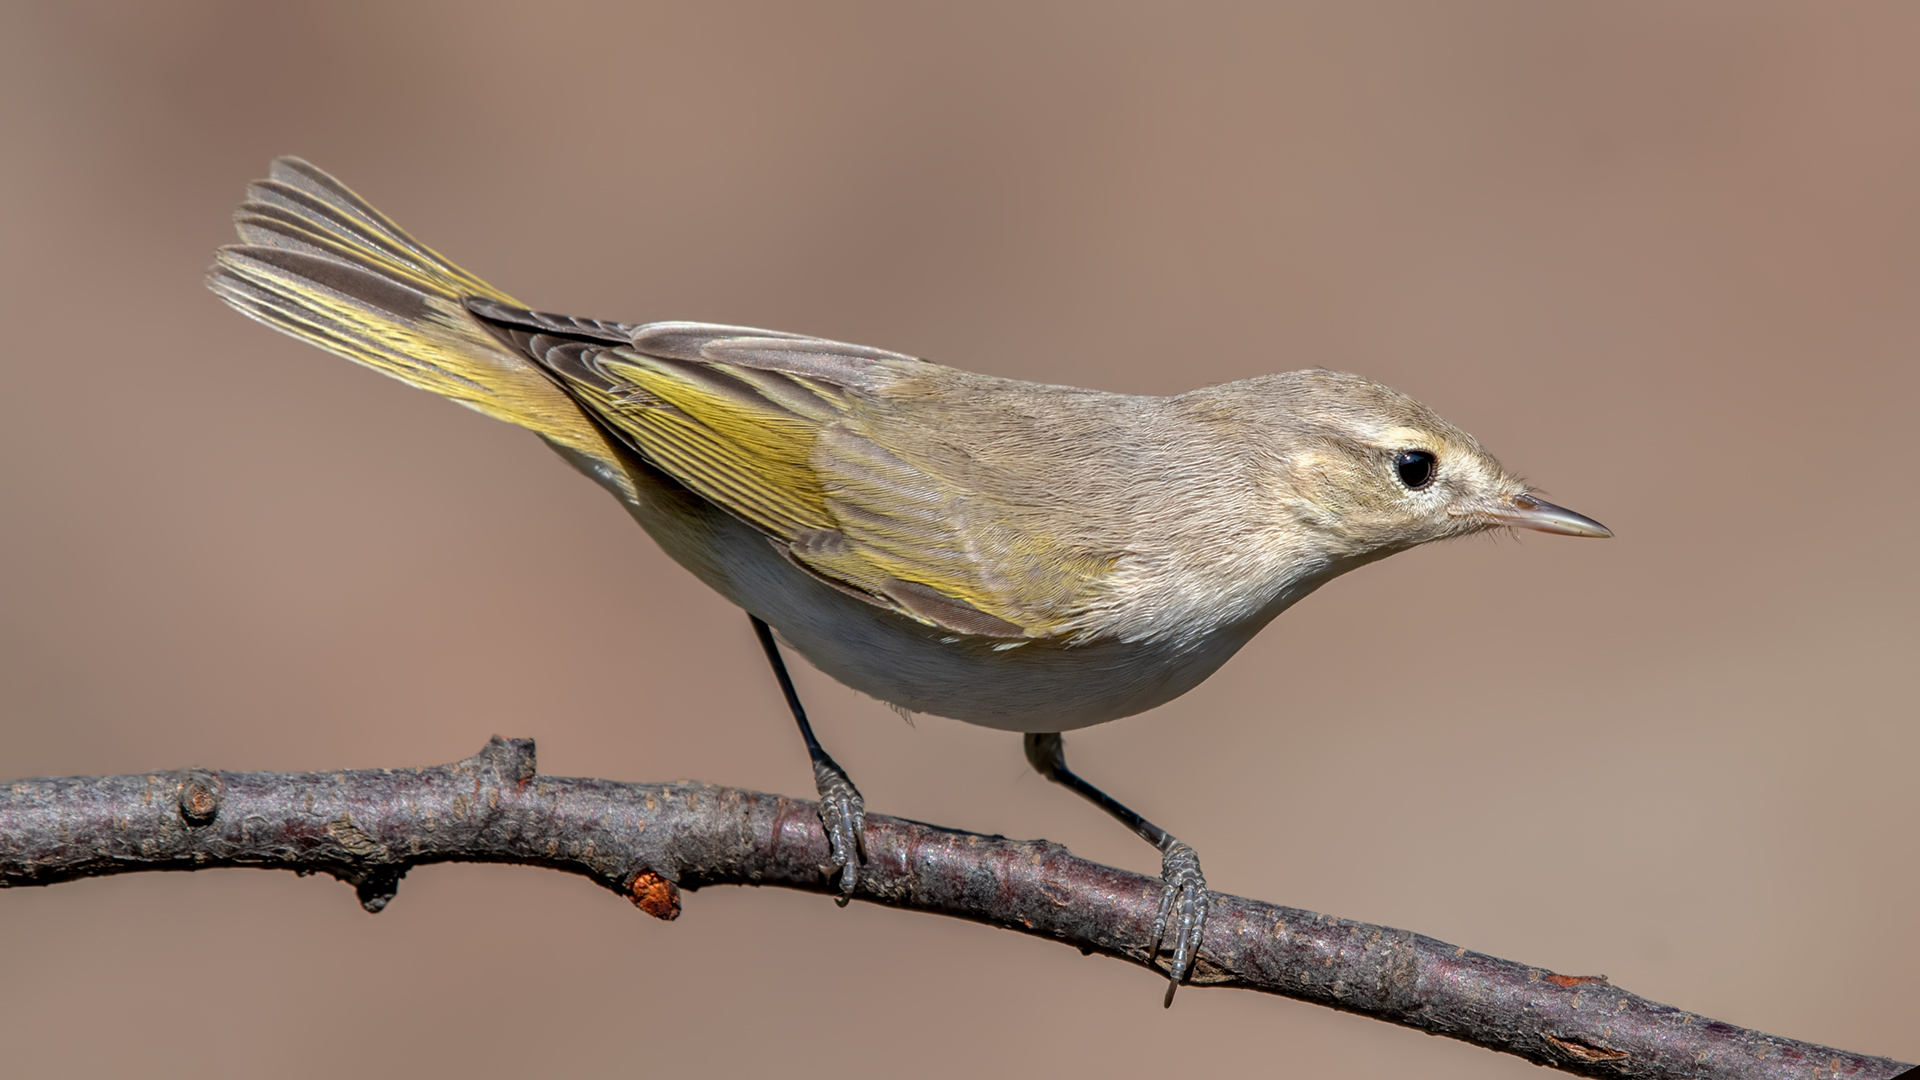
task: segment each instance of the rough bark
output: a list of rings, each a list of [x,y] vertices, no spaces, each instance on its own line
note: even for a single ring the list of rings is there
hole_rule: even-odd
[[[413,866],[449,861],[537,865],[584,875],[664,920],[679,914],[680,890],[720,884],[776,886],[828,893],[826,841],[812,802],[696,783],[644,784],[536,775],[532,741],[495,739],[473,759],[434,768],[300,773],[191,771],[15,781],[0,791],[0,886],[40,885],[132,871],[254,867],[329,874],[354,885],[366,910],[381,911]],[[1423,935],[1215,893],[1192,984],[1253,988],[1477,1044],[1575,1074],[1606,1077],[1891,1078],[1909,1066],[1734,1027],[1639,998],[1597,977],[1563,975],[1451,946]],[[867,861],[856,898],[896,907],[938,913],[1050,938],[1147,967],[1157,966],[1146,942],[1160,890],[1156,879],[1080,860],[1056,844],[989,837],[875,815],[866,818]]]

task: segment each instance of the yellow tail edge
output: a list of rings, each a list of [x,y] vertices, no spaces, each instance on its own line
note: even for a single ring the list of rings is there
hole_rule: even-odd
[[[524,306],[420,243],[334,177],[298,157],[280,157],[271,164],[268,178],[251,184],[233,218],[242,243],[220,248],[207,282],[212,292],[244,315],[328,351],[497,418],[532,430],[550,441],[624,475],[617,453],[571,397],[533,364],[496,338],[466,310],[465,301],[475,297]]]

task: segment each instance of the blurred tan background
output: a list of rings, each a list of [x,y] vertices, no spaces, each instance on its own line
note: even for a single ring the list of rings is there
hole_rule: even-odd
[[[1215,888],[1415,930],[1777,1033],[1920,1061],[1920,871],[1913,683],[1920,252],[1920,14],[1912,4],[1326,2],[1249,8],[987,5],[8,5],[0,19],[5,392],[0,393],[0,778],[169,768],[308,769],[439,763],[473,753],[491,733],[537,737],[544,772],[811,791],[808,764],[742,617],[661,556],[612,501],[528,436],[269,332],[221,307],[200,282],[242,188],[276,153],[299,152],[340,175],[429,243],[535,305],[592,317],[707,319],[818,333],[1005,375],[1151,394],[1313,364],[1356,370],[1421,397],[1559,500],[1616,528],[1606,544],[1539,537],[1422,549],[1338,581],[1279,621],[1211,682],[1168,708],[1071,737],[1080,770],[1197,846]],[[521,868],[427,867],[375,918],[338,882],[255,872],[142,875],[0,894],[0,1040],[17,1075],[580,1075],[600,1069],[812,1076],[1165,1075],[1193,1061],[1265,1075],[1537,1076],[1519,1061],[1287,1000],[1192,989],[1166,1014],[1153,975],[997,930],[776,891],[706,890],[669,926],[576,879]],[[881,813],[1065,843],[1084,855],[1150,872],[1158,860],[1125,831],[1025,769],[1016,737],[925,717],[915,727],[807,669],[798,675],[825,741]]]

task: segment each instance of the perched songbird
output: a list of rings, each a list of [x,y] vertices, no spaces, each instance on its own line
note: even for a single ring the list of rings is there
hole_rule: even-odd
[[[749,614],[811,754],[843,904],[859,884],[864,807],[856,788],[813,737],[770,630],[829,676],[893,706],[1025,734],[1026,757],[1041,774],[1091,799],[1161,849],[1165,890],[1153,942],[1170,950],[1168,1001],[1191,965],[1206,915],[1207,892],[1194,851],[1067,770],[1060,732],[1140,713],[1201,683],[1276,615],[1336,575],[1419,544],[1507,526],[1605,538],[1599,523],[1536,498],[1465,433],[1409,397],[1355,375],[1316,369],[1264,376],[1164,397],[1133,396],[973,374],[888,351],[781,332],[684,322],[615,323],[534,312],[432,252],[320,169],[284,157],[247,194],[235,217],[242,244],[220,249],[209,285],[243,315],[532,432],[614,495],[672,558]]]

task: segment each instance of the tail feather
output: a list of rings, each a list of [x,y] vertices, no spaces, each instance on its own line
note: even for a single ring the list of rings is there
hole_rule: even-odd
[[[277,222],[314,235],[339,238],[363,253],[377,253],[397,270],[404,268],[456,295],[492,298],[514,305],[517,301],[461,269],[409,235],[405,230],[328,174],[300,158],[283,156],[272,163],[268,179],[250,184],[246,201],[236,213],[236,224],[245,242],[278,246],[294,237],[271,228]],[[259,240],[248,235],[255,227],[264,227]]]
[[[487,414],[530,429],[592,464],[603,482],[624,471],[618,453],[570,396],[528,359],[503,343],[465,308],[469,298],[522,306],[425,246],[332,177],[302,159],[287,157],[274,161],[269,179],[252,183],[234,218],[242,243],[220,249],[209,277],[209,288],[244,315],[334,353]]]

